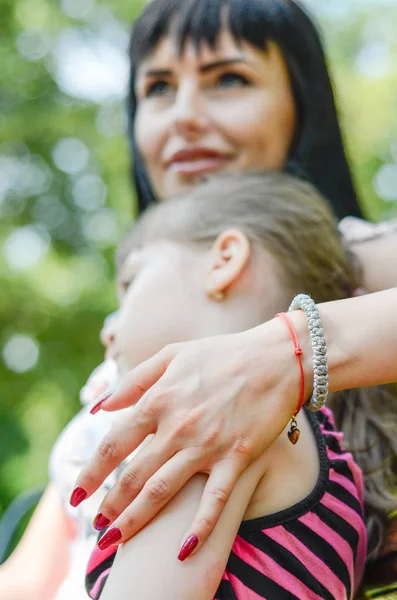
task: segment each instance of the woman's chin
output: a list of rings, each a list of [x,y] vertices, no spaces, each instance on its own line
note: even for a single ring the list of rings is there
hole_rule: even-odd
[[[163,187],[160,196],[163,199],[167,199],[181,196],[190,192],[197,186],[213,179],[223,174],[232,172],[230,168],[227,168],[227,166],[224,162],[219,168],[203,172],[192,174],[173,173],[168,174],[171,176],[165,178]]]

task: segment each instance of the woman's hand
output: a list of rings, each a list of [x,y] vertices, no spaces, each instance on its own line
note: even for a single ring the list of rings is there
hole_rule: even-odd
[[[134,456],[111,491],[107,494],[100,508],[101,517],[96,523],[98,528],[111,524],[119,529],[110,534],[116,544],[126,541],[146,525],[195,473],[204,473],[209,475],[198,511],[185,537],[195,536],[194,541],[199,548],[212,532],[239,476],[281,433],[297,406],[299,394],[299,373],[288,332],[278,318],[247,332],[171,345],[130,372],[123,384],[101,406],[102,410],[113,411],[136,404],[131,413],[104,438],[91,461],[81,474],[75,486],[90,495],[99,487],[110,473],[142,443],[149,434],[155,434]],[[310,343],[305,340],[309,347],[303,346],[307,358],[311,356]],[[303,317],[303,328],[308,329]]]

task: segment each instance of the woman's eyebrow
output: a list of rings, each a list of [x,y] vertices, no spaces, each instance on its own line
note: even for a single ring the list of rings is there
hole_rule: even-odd
[[[219,60],[199,66],[199,71],[204,74],[216,69],[220,67],[231,65],[238,63],[250,64],[245,58],[240,57],[234,58]],[[147,69],[144,73],[144,77],[172,77],[172,71],[168,69]]]
[[[144,77],[169,77],[173,74],[171,70],[163,69],[148,69],[143,73]]]
[[[238,63],[250,64],[245,58],[241,57],[235,57],[237,58],[232,58],[220,60],[205,64],[200,66],[199,69],[201,73],[207,73],[212,70],[216,69],[220,67],[231,65]]]

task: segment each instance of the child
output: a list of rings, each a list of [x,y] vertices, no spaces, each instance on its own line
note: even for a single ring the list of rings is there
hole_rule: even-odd
[[[383,389],[346,391],[354,397],[342,403],[340,392],[327,402],[336,409],[337,423],[328,407],[315,414],[302,411],[298,418],[301,435],[296,447],[290,444],[285,430],[268,451],[251,468],[239,493],[232,496],[228,513],[200,553],[182,565],[175,560],[172,548],[183,534],[183,513],[195,500],[194,482],[124,548],[105,587],[103,598],[130,598],[132,588],[134,598],[222,599],[281,598],[352,598],[360,585],[367,553],[367,522],[369,555],[375,555],[381,546],[387,509],[394,507],[394,498],[387,490],[387,483],[395,482],[391,461],[396,455],[394,401]],[[213,335],[243,331],[272,318],[276,312],[285,311],[295,293],[307,292],[318,302],[348,297],[357,286],[357,279],[341,245],[336,223],[321,196],[309,185],[285,175],[270,174],[221,178],[198,188],[185,197],[159,205],[144,215],[127,235],[119,250],[117,260],[120,309],[112,334],[112,353],[123,374],[168,344]],[[108,545],[107,549],[94,551],[88,568],[87,585],[91,598],[99,598],[114,560],[115,547]],[[350,453],[343,449],[337,428],[345,428],[347,446],[357,451],[356,460],[365,466],[365,503],[361,471]]]

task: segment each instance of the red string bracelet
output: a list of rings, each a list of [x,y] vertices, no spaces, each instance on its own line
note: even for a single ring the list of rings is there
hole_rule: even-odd
[[[275,315],[285,323],[294,345],[294,350],[298,363],[300,374],[300,394],[298,407],[292,418],[291,428],[288,434],[291,443],[296,444],[299,438],[300,432],[297,426],[296,417],[300,411],[304,403],[305,383],[304,373],[301,356],[304,355],[301,346],[300,348],[298,337],[290,319],[286,313],[279,313]]]

